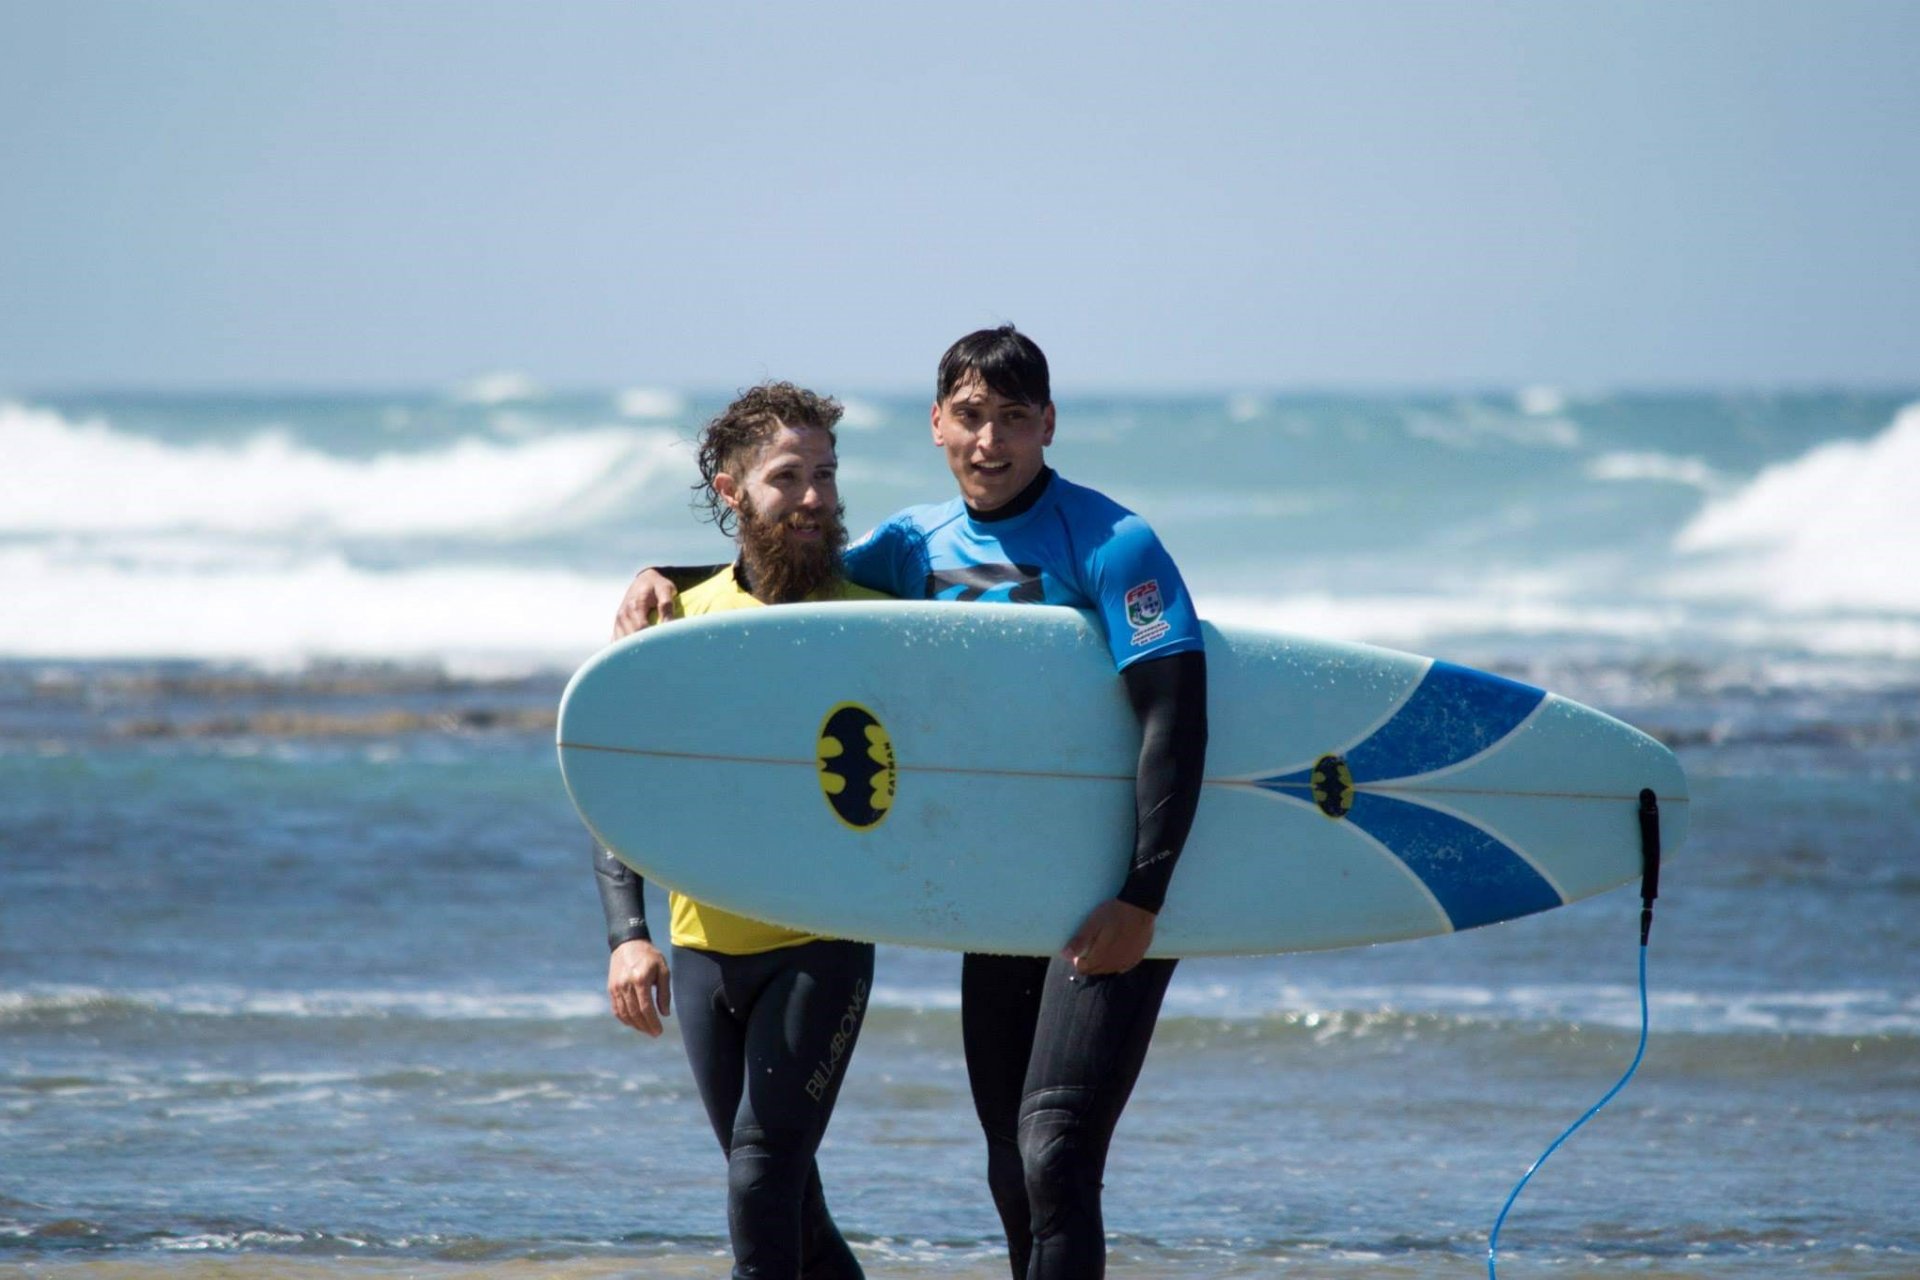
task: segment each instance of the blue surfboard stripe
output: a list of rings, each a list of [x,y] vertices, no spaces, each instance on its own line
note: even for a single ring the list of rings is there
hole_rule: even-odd
[[[1347,818],[1397,856],[1431,891],[1457,931],[1522,916],[1562,905],[1563,898],[1527,861],[1505,843],[1469,822],[1417,803],[1365,792],[1356,797]]]
[[[1400,859],[1433,893],[1457,931],[1562,905],[1561,896],[1516,851],[1474,824],[1415,802],[1361,791],[1345,815]],[[1435,660],[1402,707],[1380,727],[1343,756],[1356,787],[1425,774],[1465,761],[1498,743],[1525,722],[1546,696],[1542,689],[1454,664]],[[1254,781],[1254,785],[1274,790],[1296,791],[1312,787],[1312,768]]]
[[[1546,696],[1542,689],[1454,664],[1435,661],[1408,700],[1389,720],[1343,755],[1355,784],[1384,781],[1428,773],[1471,758],[1503,739],[1527,719]],[[1256,781],[1254,785],[1278,789],[1309,785],[1311,768]]]
[[[1477,755],[1518,728],[1546,696],[1542,689],[1449,663],[1436,661],[1403,707],[1376,732],[1345,754],[1356,783],[1427,774]]]

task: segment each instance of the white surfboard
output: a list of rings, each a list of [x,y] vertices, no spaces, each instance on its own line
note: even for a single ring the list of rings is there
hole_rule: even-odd
[[[861,602],[752,609],[676,621],[611,646],[579,669],[562,700],[558,730],[560,765],[575,806],[600,840],[647,878],[740,914],[832,936],[950,949],[1053,955],[1092,907],[1118,890],[1132,849],[1138,728],[1098,628],[1080,612],[1051,606]],[[1211,745],[1199,813],[1157,926],[1154,955],[1246,954],[1333,948],[1452,932],[1542,911],[1635,880],[1641,872],[1639,793],[1657,794],[1666,853],[1682,844],[1688,817],[1686,781],[1673,755],[1653,739],[1606,715],[1526,685],[1444,662],[1378,648],[1206,625]]]

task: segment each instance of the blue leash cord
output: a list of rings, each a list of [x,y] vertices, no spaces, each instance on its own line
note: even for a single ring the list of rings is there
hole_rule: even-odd
[[[1501,1228],[1515,1202],[1536,1171],[1579,1129],[1611,1101],[1635,1074],[1645,1055],[1648,1037],[1647,950],[1643,941],[1639,951],[1639,990],[1641,1021],[1639,1045],[1631,1065],[1617,1083],[1590,1109],[1552,1143],[1525,1173],[1506,1200],[1491,1231],[1488,1250],[1488,1280],[1497,1280],[1496,1254]]]
[[[1488,1258],[1488,1280],[1497,1280],[1496,1256],[1499,1234],[1511,1208],[1536,1171],[1578,1130],[1611,1101],[1636,1073],[1644,1057],[1648,1039],[1647,951],[1654,903],[1658,896],[1661,861],[1660,827],[1657,795],[1650,789],[1643,789],[1639,795],[1639,825],[1641,840],[1642,866],[1639,962],[1640,1037],[1637,1051],[1627,1071],[1599,1101],[1554,1141],[1530,1167],[1512,1190],[1495,1221],[1489,1237]]]

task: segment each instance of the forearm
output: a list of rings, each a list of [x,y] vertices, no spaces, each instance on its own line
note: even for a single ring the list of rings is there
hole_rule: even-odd
[[[1188,652],[1135,663],[1121,673],[1129,699],[1142,727],[1142,744],[1136,772],[1136,840],[1127,878],[1117,897],[1123,902],[1157,913],[1164,901],[1173,871],[1193,825],[1204,775],[1207,738],[1206,660],[1202,652]]]
[[[652,940],[645,917],[643,878],[595,840],[592,847],[596,883],[606,922],[609,947],[613,949],[633,939]]]

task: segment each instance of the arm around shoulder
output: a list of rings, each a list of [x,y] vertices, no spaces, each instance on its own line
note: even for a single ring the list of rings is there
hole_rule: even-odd
[[[616,611],[612,638],[619,639],[673,618],[678,594],[720,571],[725,565],[705,566],[650,566],[639,571],[629,585]]]

